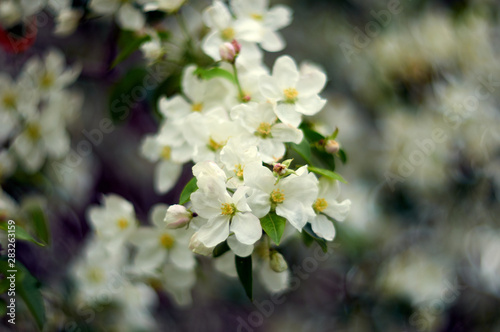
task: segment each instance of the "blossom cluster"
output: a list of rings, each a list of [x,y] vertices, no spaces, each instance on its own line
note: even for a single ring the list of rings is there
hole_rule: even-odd
[[[70,150],[70,138],[66,128],[77,116],[81,106],[82,98],[78,93],[66,88],[74,82],[80,73],[79,65],[66,69],[64,56],[58,50],[51,50],[42,59],[35,57],[28,60],[19,74],[14,78],[4,73],[0,74],[0,121],[2,125],[0,129],[0,143],[2,147],[0,151],[0,177],[6,177],[11,175],[19,165],[26,173],[31,174],[41,170],[47,160],[55,160],[63,158]]]

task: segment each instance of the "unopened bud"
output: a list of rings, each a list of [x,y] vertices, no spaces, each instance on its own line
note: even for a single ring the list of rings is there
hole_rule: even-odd
[[[231,44],[234,48],[236,55],[240,55],[239,54],[241,50],[241,44],[239,44],[237,40],[233,39],[231,42]]]
[[[282,255],[278,252],[274,250],[272,250],[270,254],[270,266],[272,270],[279,273],[287,270],[288,269],[288,265],[286,261]]]
[[[331,154],[335,154],[339,151],[340,147],[338,142],[334,140],[328,140],[325,145],[325,151]]]
[[[288,167],[281,163],[275,163],[273,167],[273,172],[280,176],[284,176],[286,174],[287,168]]]
[[[208,256],[212,254],[214,247],[210,248],[204,245],[198,238],[198,233],[196,233],[191,237],[189,245],[189,249],[195,253],[206,256]]]
[[[232,43],[226,42],[219,47],[220,55],[221,59],[230,63],[234,63],[236,58],[237,54],[236,50]]]
[[[186,225],[190,222],[194,215],[183,206],[181,205],[171,205],[168,209],[164,219],[167,225],[167,228],[173,229],[182,227]]]

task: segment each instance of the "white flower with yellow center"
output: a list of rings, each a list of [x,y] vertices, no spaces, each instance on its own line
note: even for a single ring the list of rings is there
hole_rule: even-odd
[[[37,113],[27,119],[25,126],[21,132],[14,140],[12,144],[12,148],[14,152],[19,158],[21,164],[27,172],[33,173],[37,171],[41,168],[47,157],[56,158],[60,158],[68,153],[70,146],[70,139],[68,133],[66,132],[64,123],[57,113],[49,109],[43,109],[41,113]]]
[[[280,120],[285,123],[293,126],[298,127],[302,119],[302,115],[310,116],[319,112],[327,102],[318,96],[326,82],[326,75],[314,66],[302,66],[300,73],[295,62],[290,56],[281,56],[274,64],[271,76],[267,75],[263,75],[260,80],[260,90],[263,96],[276,103],[274,111]]]
[[[203,18],[204,22],[211,30],[204,39],[202,43],[202,48],[205,53],[217,61],[221,59],[219,48],[225,42],[230,42],[233,40],[237,40],[242,46],[242,52],[252,43],[259,42],[261,38],[259,29],[259,25],[256,21],[250,20],[235,20],[224,3],[217,0],[203,12]]]
[[[59,91],[65,88],[74,82],[77,78],[81,70],[81,66],[75,65],[67,70],[64,56],[59,50],[51,49],[44,57],[43,62],[37,57],[30,58],[24,67],[23,71],[20,75],[19,81],[26,86],[30,85],[41,93],[42,97],[47,97],[53,92]]]
[[[136,31],[141,29],[144,27],[146,20],[143,12],[134,6],[135,1],[131,0],[90,0],[90,8],[99,14],[110,15],[116,15],[116,20],[118,25],[122,28],[126,30],[132,30]]]
[[[269,0],[256,0],[252,1],[244,0],[231,0],[231,6],[232,10],[235,14],[238,20],[249,20],[257,23],[259,27],[259,32],[260,36],[259,41],[261,47],[266,51],[273,52],[281,51],[285,46],[285,42],[281,36],[276,31],[289,25],[292,18],[292,13],[289,7],[281,5],[275,6],[268,10],[269,6]]]
[[[150,161],[158,163],[155,169],[154,176],[154,180],[155,190],[159,193],[164,193],[173,188],[181,174],[182,170],[182,164],[190,160],[194,153],[194,148],[185,142],[178,126],[173,122],[165,122],[161,128],[159,133],[155,135],[147,135],[143,141],[141,147],[141,154]]]
[[[162,204],[155,205],[151,212],[151,220],[154,227],[140,227],[130,236],[130,242],[137,247],[138,251],[135,257],[134,265],[133,269],[141,274],[153,274],[159,266],[160,267],[168,261],[169,262],[181,269],[193,269],[195,265],[194,255],[188,247],[191,236],[193,232],[185,229],[167,229],[163,220],[167,210],[167,206]]]
[[[273,111],[273,106],[269,103],[265,102],[260,104],[255,103],[243,104],[234,107],[231,111],[231,118],[247,130],[247,135],[243,134],[244,139],[256,145],[263,161],[269,163],[275,162],[282,158],[285,152],[285,142],[292,142],[297,144],[301,142],[303,138],[302,131],[290,125],[283,123],[278,123],[275,113]]]
[[[224,170],[228,178],[227,187],[232,188],[236,188],[241,185],[243,185],[243,172],[246,165],[252,162],[262,162],[256,146],[251,146],[247,140],[239,138],[231,138],[221,152],[220,157],[220,161],[224,167]]]
[[[88,211],[88,219],[92,227],[95,231],[99,240],[103,242],[103,246],[112,250],[121,247],[130,237],[135,231],[137,227],[137,223],[133,206],[131,203],[119,196],[114,194],[112,194],[103,196],[103,206],[93,206]]]
[[[337,221],[344,221],[350,211],[351,201],[347,199],[341,202],[337,201],[340,191],[340,182],[323,177],[319,179],[319,191],[318,196],[312,205],[315,214],[310,217],[308,221],[311,223],[312,229],[317,235],[329,241],[333,240],[335,236],[335,229],[333,223],[327,218],[329,217],[334,219]]]
[[[193,206],[193,210],[200,216],[208,220],[197,232],[197,239],[207,247],[213,247],[227,239],[230,233],[234,233],[235,237],[239,242],[247,245],[251,245],[261,238],[262,230],[259,219],[252,213],[246,201],[246,193],[248,188],[240,186],[231,197],[225,187],[225,175],[221,169],[223,177],[207,175],[212,171],[206,172],[200,172],[197,179],[202,184],[197,191],[191,195],[191,199]],[[214,164],[212,163],[203,162],[198,164],[198,168],[212,168]]]
[[[253,213],[259,218],[265,217],[272,209],[279,215],[287,219],[297,230],[301,231],[313,213],[312,205],[318,193],[318,181],[314,174],[307,172],[307,166],[302,167],[296,171],[296,174],[292,174],[278,181],[272,171],[258,163],[251,163],[245,167],[244,174],[244,181],[246,186],[253,188],[249,192],[248,203]]]
[[[93,237],[89,241],[85,246],[82,256],[77,259],[71,268],[71,274],[76,283],[78,300],[88,304],[110,301],[119,294],[116,285],[122,285],[128,281],[123,269],[126,259],[126,251],[116,248],[112,250],[105,246],[105,243]]]

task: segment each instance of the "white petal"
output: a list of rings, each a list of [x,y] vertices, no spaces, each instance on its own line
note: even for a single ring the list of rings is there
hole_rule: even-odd
[[[287,219],[297,230],[301,231],[307,222],[308,215],[306,213],[303,205],[299,200],[291,199],[285,199],[285,201],[276,207],[276,213],[281,216]]]
[[[282,5],[277,5],[272,7],[269,11],[265,17],[265,25],[273,30],[277,30],[289,25],[292,19],[292,12],[290,8],[286,6]]]
[[[302,141],[303,137],[303,132],[299,129],[290,125],[282,123],[278,123],[272,127],[271,132],[273,139],[277,140],[281,142],[292,142],[298,144]]]
[[[228,245],[233,252],[238,256],[242,257],[246,257],[252,254],[254,247],[254,245],[247,245],[240,242],[239,242],[235,236],[229,236],[227,240]]]
[[[266,31],[262,40],[260,44],[264,50],[268,51],[269,52],[277,52],[283,50],[285,46],[285,42],[281,35],[273,31],[269,30],[267,31]]]
[[[259,275],[259,279],[268,291],[276,293],[283,291],[287,289],[289,285],[290,271],[288,270],[278,273],[272,270],[270,266],[268,261],[265,261],[262,265],[258,270]]]
[[[155,171],[155,189],[160,193],[165,193],[171,190],[178,180],[181,174],[182,170],[182,165],[175,163],[169,161],[163,160],[156,166]]]
[[[249,192],[249,197],[247,198],[247,202],[250,207],[252,212],[256,217],[261,218],[268,214],[270,210],[271,205],[270,204],[270,198],[269,193],[266,193],[258,189],[251,189]]]
[[[278,86],[275,79],[271,76],[267,75],[262,75],[259,79],[259,86],[260,92],[265,98],[278,99],[282,96],[282,92]]]
[[[277,59],[273,67],[272,75],[276,82],[278,86],[282,89],[291,88],[295,87],[299,79],[299,72],[296,65],[295,61],[290,57],[285,55]]]
[[[299,81],[297,84],[296,88],[300,95],[311,95],[320,93],[325,85],[326,81],[326,75],[322,72],[318,70],[311,70],[305,74],[301,76]]]
[[[196,263],[194,255],[185,243],[181,243],[177,242],[171,250],[170,248],[169,257],[173,264],[182,269],[192,269]]]
[[[325,216],[320,214],[310,219],[311,226],[314,233],[323,238],[326,240],[331,241],[334,239],[335,235],[335,229],[333,223]]]
[[[296,103],[297,109],[296,107],[296,111],[301,113],[305,115],[313,115],[317,113],[323,108],[326,103],[326,100],[321,98],[317,95],[313,95],[305,97],[300,97],[300,94],[299,97]]]
[[[284,103],[283,103],[276,105],[275,112],[278,117],[282,122],[293,126],[294,127],[298,127],[300,124],[302,120],[301,118],[301,114],[297,111],[297,109],[296,105],[292,104]]]
[[[346,218],[349,213],[351,204],[351,201],[348,199],[339,203],[335,201],[331,202],[327,202],[328,204],[327,208],[323,211],[326,214],[332,218],[338,221],[342,221]]]
[[[244,169],[244,177],[245,185],[254,188],[259,189],[264,192],[269,194],[273,189],[276,179],[268,168],[265,167],[259,162],[248,163]]]
[[[145,18],[142,12],[134,7],[128,3],[124,3],[120,8],[117,13],[117,23],[124,29],[132,30],[137,31],[144,27],[145,22]]]
[[[236,213],[232,220],[230,231],[234,233],[238,241],[244,244],[250,245],[253,244],[261,238],[262,234],[262,228],[260,224],[260,220],[256,216],[251,213]]]
[[[213,247],[227,239],[229,235],[229,217],[221,215],[211,219],[204,225],[198,230],[198,240],[202,242],[205,246],[209,247]]]
[[[270,139],[261,139],[259,142],[258,148],[264,162],[270,164],[277,161],[282,158],[284,154],[286,149],[284,144],[278,140]]]

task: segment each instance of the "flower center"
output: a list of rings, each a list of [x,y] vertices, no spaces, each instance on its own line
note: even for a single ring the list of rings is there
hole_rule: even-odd
[[[122,230],[126,229],[129,225],[129,224],[128,220],[124,218],[119,218],[121,219],[118,219],[117,223],[118,227]]]
[[[236,208],[234,204],[226,203],[222,203],[221,206],[221,214],[224,215],[232,216],[235,214],[236,210]]]
[[[255,13],[251,14],[251,16],[254,20],[261,21],[263,20],[263,15],[258,13]]]
[[[27,129],[27,134],[30,139],[34,141],[35,141],[41,137],[41,130],[39,125],[35,123],[30,123],[32,124],[28,124]]]
[[[99,283],[104,279],[104,275],[102,270],[99,268],[94,267],[89,270],[87,276],[90,281],[94,283]]]
[[[162,234],[159,241],[160,241],[161,246],[162,246],[166,249],[171,249],[173,246],[175,242],[174,238],[170,235],[166,233],[165,233],[163,234]]]
[[[292,104],[296,102],[298,95],[298,91],[294,88],[288,88],[284,90],[283,91],[285,97],[285,101],[286,103],[290,103]]]
[[[161,153],[161,157],[166,160],[169,160],[171,156],[171,148],[168,146],[164,146],[162,149]]]
[[[203,108],[203,104],[201,103],[194,103],[191,108],[192,111],[195,112],[201,112]]]
[[[49,88],[53,85],[54,81],[54,78],[52,74],[47,72],[42,76],[40,83],[40,86],[43,88]]]
[[[324,198],[318,198],[313,205],[313,209],[318,213],[320,213],[324,211],[328,206],[328,204]]]
[[[220,143],[216,141],[212,138],[209,139],[208,148],[211,150],[215,152],[223,148],[225,144],[224,143]]]
[[[243,179],[243,168],[241,164],[238,164],[233,167],[235,167],[234,172],[237,177],[241,179]]]
[[[8,108],[15,108],[17,103],[15,95],[11,93],[6,93],[3,97],[2,101],[5,107]]]
[[[271,127],[272,127],[270,123],[262,122],[259,126],[256,131],[256,135],[261,137],[262,138],[266,138],[270,136],[271,134]]]
[[[282,203],[285,199],[285,194],[282,190],[278,189],[276,189],[272,191],[271,196],[271,200],[272,202],[277,204]]]
[[[231,27],[230,27],[223,29],[221,32],[221,38],[226,41],[231,41],[234,39],[235,33],[234,29]]]

